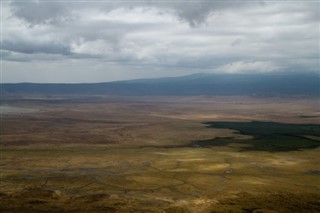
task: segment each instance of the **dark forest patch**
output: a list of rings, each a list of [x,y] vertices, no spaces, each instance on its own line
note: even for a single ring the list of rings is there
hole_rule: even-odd
[[[241,151],[292,151],[304,149],[316,148],[320,146],[320,142],[304,136],[320,136],[320,125],[308,124],[291,124],[268,122],[253,121],[251,122],[208,122],[204,123],[210,128],[227,129],[237,130],[240,134],[253,136],[253,139],[236,139],[231,137],[225,138],[221,137],[207,140],[201,140],[192,142],[191,146],[196,147],[226,146],[232,144],[242,144]]]

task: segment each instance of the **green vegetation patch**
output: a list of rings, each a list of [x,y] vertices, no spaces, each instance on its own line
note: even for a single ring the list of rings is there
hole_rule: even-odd
[[[230,138],[217,138],[192,142],[192,146],[208,147],[213,146],[226,146],[234,143],[243,145],[240,150],[243,151],[291,151],[312,148],[316,148],[320,146],[320,141],[319,141],[309,136],[320,136],[320,125],[308,124],[290,124],[270,122],[265,122],[254,121],[250,122],[208,122],[204,123],[210,128],[226,129],[230,129],[238,131],[241,134],[253,136],[253,139],[237,139],[229,137]]]

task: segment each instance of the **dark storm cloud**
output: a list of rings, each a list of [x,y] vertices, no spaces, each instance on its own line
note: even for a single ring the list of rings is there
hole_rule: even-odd
[[[56,54],[69,55],[70,53],[70,47],[59,44],[55,44],[54,42],[44,43],[39,43],[24,41],[3,41],[2,45],[2,49],[5,50],[16,52],[31,54],[35,53]]]
[[[12,1],[11,6],[12,4],[14,15],[27,21],[31,24],[51,23],[62,22],[72,18],[74,11],[86,9],[89,10],[93,8],[106,12],[120,8],[128,8],[128,9],[136,7],[153,8],[158,8],[165,11],[171,10],[175,14],[182,20],[187,22],[194,27],[204,23],[209,15],[214,12],[218,12],[222,10],[235,8],[240,9],[241,7],[250,6],[261,5],[264,1],[254,1],[250,0],[246,1],[232,1],[228,2],[216,1],[192,1],[188,0],[182,1],[163,1],[165,2],[157,1],[154,2],[150,1],[129,1],[107,2],[106,5],[103,1],[99,2],[96,1],[92,2],[89,1],[85,2],[66,2],[62,1],[48,2],[44,1],[32,1],[28,2]]]
[[[35,1],[25,2],[13,1],[11,4],[13,14],[18,17],[23,19],[32,24],[39,24],[48,23],[60,20],[60,21],[64,19],[67,14],[69,13],[67,5],[65,5],[61,2],[55,2]]]

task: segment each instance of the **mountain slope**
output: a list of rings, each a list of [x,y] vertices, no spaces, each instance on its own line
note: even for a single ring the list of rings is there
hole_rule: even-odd
[[[185,76],[168,78],[142,79],[104,83],[91,83],[69,84],[47,84],[27,83],[1,84],[3,94],[41,94],[48,95],[71,94],[95,94],[118,95],[135,95],[168,96],[166,95],[175,96],[182,95],[186,96],[191,95],[245,95],[278,96],[288,95],[290,96],[297,95],[320,96],[320,77],[317,73],[310,74],[295,73],[297,74],[196,74]]]

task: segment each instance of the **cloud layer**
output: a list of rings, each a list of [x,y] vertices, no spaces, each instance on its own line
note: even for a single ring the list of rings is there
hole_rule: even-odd
[[[207,2],[184,1],[170,2],[131,1],[121,2],[92,2],[34,1],[26,2],[12,1],[2,3],[2,21],[3,39],[1,52],[3,60],[3,82],[19,82],[23,81],[44,82],[93,82],[137,78],[184,75],[199,72],[288,72],[292,71],[319,72],[319,2],[284,2],[243,1]]]

